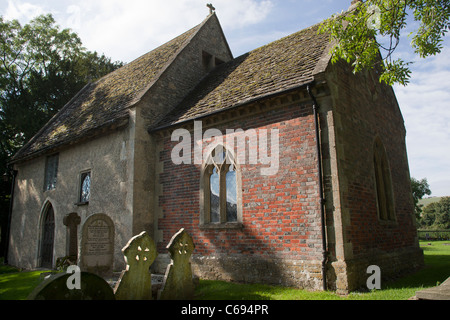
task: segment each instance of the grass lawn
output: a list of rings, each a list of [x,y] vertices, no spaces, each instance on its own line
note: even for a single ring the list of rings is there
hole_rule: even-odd
[[[369,292],[354,292],[346,296],[339,296],[332,292],[313,292],[305,290],[275,286],[252,284],[242,284],[219,281],[200,280],[200,283],[196,290],[196,300],[203,300],[406,300],[414,296],[415,292],[428,287],[432,287],[446,280],[450,275],[450,245],[446,245],[449,241],[421,242],[425,257],[425,268],[413,274],[404,277],[396,281],[386,283],[382,283],[382,289]],[[18,272],[18,270],[0,264],[0,300],[18,300],[25,299],[42,279],[41,271]]]
[[[19,272],[15,269],[8,266],[0,265],[0,300],[23,300],[27,298],[27,297],[37,285],[41,282],[43,278],[41,275],[44,271],[35,271]]]
[[[265,285],[255,285],[231,283],[219,281],[213,281],[201,280],[196,292],[197,299],[214,300],[310,300],[406,300],[414,296],[416,291],[426,288],[435,286],[446,280],[450,275],[450,245],[445,245],[445,243],[450,243],[450,241],[436,241],[432,242],[420,242],[421,247],[424,251],[425,268],[413,274],[404,277],[398,280],[387,283],[382,283],[382,289],[369,292],[353,292],[347,296],[341,296],[331,292],[313,292],[305,290]]]

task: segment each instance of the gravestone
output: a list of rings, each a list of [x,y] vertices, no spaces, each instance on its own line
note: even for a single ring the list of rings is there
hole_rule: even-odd
[[[69,289],[68,283],[69,277],[74,276],[70,273],[61,273],[51,276],[46,279],[34,289],[32,293],[28,296],[27,300],[115,300],[114,292],[109,284],[102,278],[96,274],[85,272],[80,272],[80,288]]]
[[[195,247],[191,236],[182,228],[173,236],[167,247],[170,256],[172,260],[171,264],[167,267],[161,291],[160,290],[159,299],[164,300],[181,300],[192,299],[194,294],[194,286],[190,259]]]
[[[152,300],[152,282],[150,270],[150,267],[157,255],[156,246],[150,236],[145,231],[140,234],[132,238],[122,250],[127,265],[125,270],[122,273],[115,287],[115,295],[117,300]]]
[[[68,255],[72,262],[73,261],[77,261],[78,255],[78,225],[80,224],[81,220],[77,213],[70,213],[63,218],[63,223],[67,228],[69,241],[68,250]]]
[[[87,219],[82,228],[82,236],[80,256],[80,268],[84,271],[95,273],[103,277],[108,277],[112,275],[113,268],[114,246],[114,222],[105,214],[94,214]]]
[[[422,300],[450,300],[450,276],[448,279],[438,286],[421,290],[416,292],[416,295],[417,299]]]

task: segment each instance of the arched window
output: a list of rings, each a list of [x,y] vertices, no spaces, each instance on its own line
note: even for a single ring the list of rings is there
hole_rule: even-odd
[[[395,221],[395,214],[393,193],[391,175],[389,165],[386,154],[385,149],[380,139],[377,137],[375,141],[374,147],[374,151],[373,155],[376,190],[377,210],[379,219],[383,221]]]
[[[241,222],[240,187],[239,174],[234,157],[231,153],[221,145],[217,145],[211,152],[207,160],[202,173],[201,190],[201,216],[200,223],[203,225],[215,225]]]

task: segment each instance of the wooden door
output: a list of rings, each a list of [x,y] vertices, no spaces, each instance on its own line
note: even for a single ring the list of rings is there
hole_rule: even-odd
[[[43,229],[42,239],[41,254],[41,267],[49,268],[53,268],[53,257],[54,235],[54,231],[55,227],[54,216],[53,208],[50,206],[47,210],[46,214],[44,218]]]

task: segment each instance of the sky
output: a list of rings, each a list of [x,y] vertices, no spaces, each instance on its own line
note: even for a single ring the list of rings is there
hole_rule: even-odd
[[[212,2],[231,50],[235,57],[317,23],[336,13],[347,10],[352,0],[163,0],[2,0],[0,4],[0,15],[7,20],[18,19],[23,25],[39,14],[51,13],[61,28],[69,28],[78,34],[87,49],[105,55],[115,61],[129,62],[179,35],[203,21],[210,12],[205,3]],[[412,62],[412,78],[407,86],[393,86],[402,112],[407,132],[406,142],[411,176],[417,179],[427,178],[433,196],[450,196],[450,41],[446,38],[442,54],[426,59],[422,59],[415,56],[409,46],[410,41],[406,31],[394,56]]]

